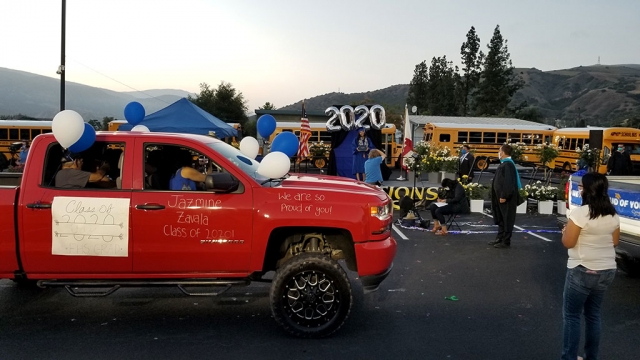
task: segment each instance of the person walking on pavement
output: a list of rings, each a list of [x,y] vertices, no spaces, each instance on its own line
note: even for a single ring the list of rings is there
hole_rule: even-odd
[[[495,240],[488,243],[492,245],[496,248],[510,248],[512,234],[515,223],[516,211],[518,204],[519,189],[521,188],[521,182],[515,164],[511,158],[512,149],[510,145],[505,144],[500,147],[498,154],[501,163],[497,169],[492,184],[491,192],[492,212],[495,224],[498,225],[498,233]]]
[[[601,330],[601,318],[600,311],[604,295],[608,287],[613,281],[616,273],[615,248],[619,244],[620,228],[620,219],[608,196],[608,181],[605,175],[597,173],[587,173],[582,178],[579,188],[582,198],[582,206],[575,209],[568,215],[568,222],[562,231],[562,243],[568,250],[567,270],[563,294],[563,344],[562,359],[577,359],[581,333],[581,314],[584,313],[585,323],[585,335],[584,350],[586,359],[598,359]]]
[[[632,175],[632,165],[631,161],[630,156],[625,150],[625,144],[619,144],[616,151],[612,154],[607,163],[607,170],[609,175]]]
[[[468,182],[472,182],[474,176],[473,169],[474,164],[475,160],[473,154],[471,154],[469,145],[465,144],[462,148],[460,154],[459,165],[457,177],[458,179],[462,179],[466,174],[468,177]]]

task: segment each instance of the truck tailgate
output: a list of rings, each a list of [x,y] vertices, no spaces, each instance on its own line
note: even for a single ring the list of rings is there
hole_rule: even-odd
[[[16,228],[15,208],[18,190],[18,187],[0,186],[0,278],[14,278],[14,271],[18,270],[18,265],[16,247],[16,236],[15,232]]]

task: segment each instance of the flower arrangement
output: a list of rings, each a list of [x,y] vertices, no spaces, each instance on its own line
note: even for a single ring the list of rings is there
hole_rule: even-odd
[[[527,199],[529,195],[528,191],[526,189],[526,185],[525,188],[523,188],[519,189],[519,193],[520,195],[523,199]]]
[[[545,201],[554,200],[558,192],[557,188],[553,186],[544,186],[541,181],[537,181],[534,185],[526,185],[524,189],[529,195],[533,199],[540,201]]]
[[[543,166],[547,167],[550,162],[554,161],[558,157],[559,153],[557,148],[554,144],[545,143],[543,144],[538,144],[534,150]]]
[[[459,163],[459,158],[455,156],[447,156],[449,157],[444,157],[444,159],[442,165],[442,171],[444,171],[450,173],[455,173],[458,171]]]
[[[310,155],[315,157],[326,156],[326,155],[329,150],[330,144],[329,146],[325,145],[323,141],[319,141],[321,142],[315,142],[310,144],[309,147],[309,151]]]
[[[507,144],[512,147],[512,151],[511,158],[514,162],[518,162],[523,160],[527,160],[527,159],[524,155],[524,153],[528,150],[527,146],[523,143],[521,142],[517,142],[519,143],[513,143]]]
[[[596,148],[591,149],[588,144],[584,144],[583,148],[577,147],[576,151],[579,155],[577,162],[579,168],[587,167],[591,171],[597,171],[597,167],[606,162],[601,162],[600,150]]]
[[[471,200],[484,200],[488,193],[488,189],[486,186],[476,183],[469,183],[462,185],[465,191],[466,197]]]

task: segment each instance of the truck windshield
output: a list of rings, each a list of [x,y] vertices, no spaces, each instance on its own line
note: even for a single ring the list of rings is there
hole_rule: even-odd
[[[223,142],[216,142],[208,144],[209,147],[230,161],[245,173],[260,183],[268,179],[268,178],[258,174],[257,170],[258,170],[259,163],[255,160],[251,159],[244,155],[237,149],[230,145]]]

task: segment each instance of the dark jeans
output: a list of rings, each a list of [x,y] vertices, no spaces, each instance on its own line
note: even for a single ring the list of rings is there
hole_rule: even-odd
[[[601,270],[593,271],[582,266],[578,266],[572,269],[567,269],[563,298],[563,347],[562,360],[573,360],[577,359],[581,333],[581,314],[584,309],[585,323],[585,360],[597,360],[598,358],[601,330],[600,311],[605,292],[615,277],[616,269]]]
[[[443,216],[455,213],[455,210],[453,205],[449,205],[449,204],[439,207],[433,203],[429,205],[428,210],[430,210],[432,217],[434,220],[438,220],[442,226],[444,226],[446,222],[445,217]]]

